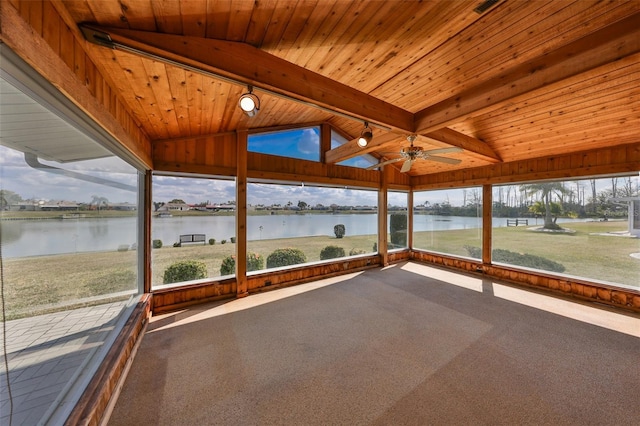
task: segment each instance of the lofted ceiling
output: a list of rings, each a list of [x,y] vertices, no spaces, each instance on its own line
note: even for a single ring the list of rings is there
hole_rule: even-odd
[[[408,146],[407,135],[417,133],[416,144],[426,150],[456,146],[464,149],[445,156],[461,160],[459,165],[425,160],[416,161],[408,173],[413,176],[640,142],[640,0],[622,1],[563,0],[543,1],[504,0],[484,2],[473,0],[394,1],[376,0],[277,0],[251,1],[61,0],[67,15],[91,34],[108,34],[106,41],[119,45],[114,50],[91,43],[87,52],[113,86],[151,141],[216,134],[241,129],[256,129],[327,122],[354,140],[325,154],[327,162],[336,162],[368,152],[386,160],[398,157],[395,153]],[[261,100],[261,111],[252,119],[242,114],[236,102],[250,83]],[[372,124],[374,140],[367,148],[359,148],[355,141],[366,120]],[[479,6],[486,6],[485,12],[473,11]]]

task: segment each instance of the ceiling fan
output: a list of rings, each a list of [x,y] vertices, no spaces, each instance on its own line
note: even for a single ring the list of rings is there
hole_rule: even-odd
[[[463,149],[456,147],[434,149],[425,151],[423,148],[413,145],[413,144],[418,135],[413,134],[406,137],[410,144],[410,146],[402,149],[399,153],[401,157],[385,161],[368,167],[367,170],[378,168],[385,165],[394,163],[405,160],[400,172],[408,172],[411,168],[413,162],[420,159],[435,161],[450,164],[459,164],[462,160],[432,155],[435,154],[444,154],[464,151]]]

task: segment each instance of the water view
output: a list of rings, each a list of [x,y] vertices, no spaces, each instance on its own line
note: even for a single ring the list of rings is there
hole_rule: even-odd
[[[70,253],[93,251],[114,251],[125,246],[135,247],[137,239],[136,217],[122,217],[120,218],[95,218],[0,221],[2,229],[2,249],[4,257],[9,258]],[[377,234],[377,214],[293,214],[291,215],[271,215],[251,216],[247,218],[248,241],[306,236],[332,236],[334,225],[345,224],[346,236]],[[205,234],[207,239],[214,238],[219,242],[224,239],[228,241],[234,236],[235,220],[233,216],[175,216],[166,218],[154,218],[152,222],[152,238],[161,240],[165,246],[177,242],[181,234]],[[481,228],[481,218],[469,217],[426,215],[416,214],[414,218],[414,232]],[[507,218],[493,218],[493,227],[505,227]],[[529,219],[529,225],[542,224],[541,219]],[[583,223],[584,219],[558,219],[558,222],[579,221]]]

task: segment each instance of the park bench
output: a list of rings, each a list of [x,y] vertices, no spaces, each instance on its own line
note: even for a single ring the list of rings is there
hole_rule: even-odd
[[[507,226],[518,226],[522,224],[523,225],[528,225],[528,219],[507,219]]]
[[[180,244],[187,243],[198,243],[203,242],[201,243],[206,244],[206,238],[205,234],[182,234],[184,235],[180,235]]]

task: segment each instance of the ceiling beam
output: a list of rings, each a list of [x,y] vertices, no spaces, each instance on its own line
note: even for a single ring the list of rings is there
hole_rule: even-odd
[[[360,147],[357,143],[357,139],[351,140],[337,147],[326,152],[325,157],[325,163],[336,163],[358,156],[366,154],[379,149],[383,145],[405,139],[401,134],[390,132],[378,135],[374,131],[374,136],[371,142],[365,147]]]
[[[466,153],[477,158],[494,163],[501,162],[501,158],[494,152],[492,148],[484,142],[451,129],[447,128],[442,128],[426,134],[421,135],[428,138],[443,142],[448,145],[458,147],[464,149]]]
[[[464,149],[466,153],[477,158],[494,163],[501,162],[501,158],[484,142],[448,128],[444,128],[422,135],[430,139],[441,142],[449,146],[455,146]],[[325,159],[327,163],[336,163],[347,159],[379,150],[388,144],[396,143],[400,140],[404,141],[407,135],[394,132],[389,132],[381,135],[375,135],[372,141],[365,147],[361,147],[357,145],[357,139],[353,139],[338,147],[326,152]]]
[[[125,51],[186,68],[241,85],[252,85],[257,91],[261,90],[357,120],[370,122],[372,125],[409,132],[413,130],[413,114],[393,105],[270,54],[245,43],[186,36],[104,27],[91,25],[81,27],[88,40],[97,44]]]
[[[416,113],[415,118],[416,133],[423,134],[435,131],[497,108],[505,102],[527,93],[550,85],[597,68],[630,55],[640,52],[640,12],[628,17],[537,58],[508,70],[480,85]]]

